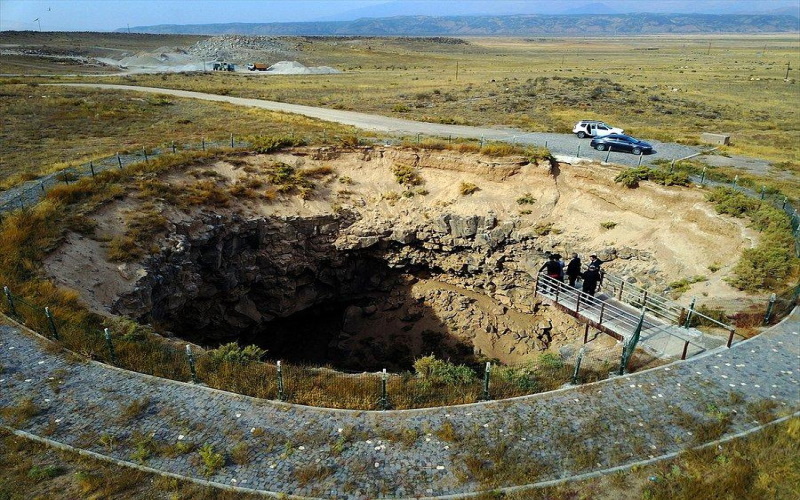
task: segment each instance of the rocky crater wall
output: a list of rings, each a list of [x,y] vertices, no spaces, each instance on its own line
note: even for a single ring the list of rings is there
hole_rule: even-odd
[[[307,217],[282,217],[247,219],[235,216],[202,215],[200,220],[179,222],[159,253],[144,262],[145,271],[132,291],[116,300],[111,311],[165,327],[177,335],[209,346],[237,339],[262,345],[276,356],[298,356],[302,362],[331,362],[353,368],[365,368],[391,357],[400,369],[422,354],[431,354],[467,362],[477,353],[500,359],[510,354],[536,353],[547,348],[552,340],[553,315],[536,314],[541,306],[533,297],[533,281],[524,261],[533,257],[533,238],[514,221],[500,222],[492,213],[470,216],[446,214],[416,226],[367,223],[354,212],[342,211],[336,214]],[[576,329],[567,317],[555,319],[561,333]],[[359,362],[348,362],[357,351]]]

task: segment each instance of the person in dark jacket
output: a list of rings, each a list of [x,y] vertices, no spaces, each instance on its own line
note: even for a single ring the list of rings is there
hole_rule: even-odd
[[[590,257],[590,261],[589,266],[593,266],[597,267],[598,272],[600,270],[600,266],[604,262],[600,260],[599,259],[596,254],[591,254]]]
[[[558,280],[562,272],[562,268],[557,257],[557,254],[551,254],[547,262],[545,262],[539,270],[539,273],[544,272],[546,273],[546,275],[554,280]],[[547,293],[547,286],[542,286],[542,292]]]
[[[570,287],[575,287],[576,280],[581,274],[581,260],[576,253],[572,253],[572,258],[568,264],[566,270],[566,274],[568,278]]]
[[[593,297],[596,292],[600,277],[599,267],[594,265],[590,265],[586,271],[582,273],[583,282],[582,291],[587,294]]]

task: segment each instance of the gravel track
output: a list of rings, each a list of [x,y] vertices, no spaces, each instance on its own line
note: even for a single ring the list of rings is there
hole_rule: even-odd
[[[80,83],[82,84],[57,84],[59,85],[142,92],[228,103],[236,105],[293,113],[318,119],[354,126],[365,130],[395,134],[421,134],[431,136],[484,139],[488,141],[502,141],[543,146],[547,146],[555,157],[575,158],[577,157],[604,162],[607,157],[609,162],[629,166],[639,165],[640,157],[625,153],[609,153],[596,151],[589,146],[589,139],[579,139],[571,134],[528,132],[516,129],[497,127],[479,127],[430,123],[356,112],[315,107],[264,100],[234,97],[190,91],[160,88],[121,85]],[[641,157],[642,164],[649,163],[656,159],[680,159],[703,152],[701,148],[648,140],[654,146],[656,153]]]

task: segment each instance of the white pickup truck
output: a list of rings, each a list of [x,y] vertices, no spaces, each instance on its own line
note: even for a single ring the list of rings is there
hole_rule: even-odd
[[[579,138],[592,137],[600,137],[611,134],[623,134],[623,129],[613,127],[601,121],[591,120],[582,120],[577,123],[573,129],[573,131]]]

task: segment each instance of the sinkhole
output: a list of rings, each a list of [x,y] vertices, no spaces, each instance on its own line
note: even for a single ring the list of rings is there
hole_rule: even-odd
[[[148,274],[132,296],[119,301],[118,309],[146,311],[137,318],[192,342],[211,348],[234,341],[242,345],[254,344],[269,351],[266,358],[290,363],[329,366],[341,370],[409,370],[418,357],[430,355],[456,363],[474,365],[482,358],[500,358],[493,350],[500,335],[516,333],[518,339],[533,327],[524,323],[526,314],[510,315],[507,309],[489,295],[497,287],[484,272],[468,272],[465,264],[462,269],[441,269],[441,258],[468,260],[454,249],[447,252],[387,240],[373,241],[365,248],[340,248],[340,232],[351,223],[345,216],[302,217],[249,220],[220,220],[208,225],[202,235],[176,237],[175,251],[163,251],[147,262]],[[498,314],[518,321],[498,320]]]

